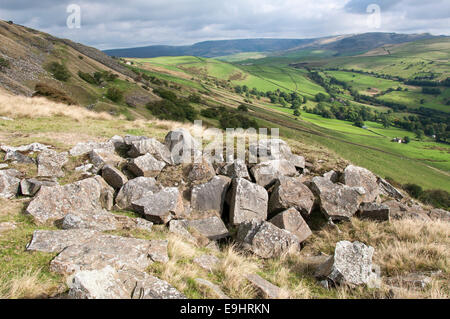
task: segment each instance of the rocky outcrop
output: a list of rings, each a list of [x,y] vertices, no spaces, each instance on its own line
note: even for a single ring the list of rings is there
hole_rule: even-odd
[[[231,179],[227,177],[223,176],[214,176],[209,182],[195,186],[193,188],[191,194],[191,207],[193,211],[204,212],[211,212],[216,215],[221,216],[223,212],[226,194],[231,183]]]
[[[192,163],[192,156],[197,156],[201,153],[199,144],[186,129],[181,128],[176,130],[170,131],[165,138],[165,145],[169,150],[171,154],[171,162],[177,165],[183,163]]]
[[[32,178],[30,179],[25,179],[21,180],[20,184],[21,194],[24,196],[29,196],[31,197],[35,195],[39,191],[42,186],[51,187],[56,186],[59,184],[55,181],[47,180],[40,180]]]
[[[138,177],[128,181],[120,190],[116,198],[115,205],[117,209],[128,210],[133,210],[132,202],[143,198],[146,194],[151,193],[156,193],[160,191],[161,187],[157,185],[155,178],[145,177]]]
[[[390,208],[386,205],[379,204],[373,203],[363,203],[360,207],[358,215],[360,219],[366,219],[380,221],[389,221],[390,219]]]
[[[298,210],[292,207],[292,208],[278,214],[269,221],[280,229],[284,229],[288,231],[297,237],[300,243],[306,240],[310,236],[312,235],[312,232]]]
[[[37,158],[38,172],[38,177],[64,177],[65,174],[62,169],[63,166],[68,163],[68,152],[58,153],[52,150],[46,150],[39,154]]]
[[[76,144],[69,152],[70,155],[76,157],[88,154],[92,151],[96,149],[98,150],[102,150],[106,151],[112,154],[115,150],[114,142],[110,141],[107,142],[84,142]]]
[[[238,225],[244,222],[255,219],[263,221],[267,219],[268,201],[268,194],[265,188],[250,182],[245,179],[239,178],[233,180],[230,203],[230,222],[234,225]]]
[[[266,187],[270,186],[275,183],[278,178],[282,176],[294,176],[299,175],[295,167],[290,161],[284,160],[273,160],[262,162],[252,167],[251,170],[253,176],[257,184]]]
[[[372,259],[374,251],[374,248],[359,242],[352,243],[348,241],[341,241],[336,244],[334,256],[329,257],[329,259],[318,268],[315,275],[318,279],[327,279],[331,284],[336,285],[346,284],[347,285],[360,285],[367,284],[374,275],[372,271]]]
[[[94,169],[96,173],[102,170],[104,166],[109,165],[113,167],[117,167],[123,163],[124,159],[113,152],[106,149],[95,149],[91,151],[90,150],[89,155],[92,164],[94,165]]]
[[[142,156],[146,154],[150,154],[156,159],[160,161],[164,161],[165,163],[170,165],[172,164],[171,155],[169,149],[163,144],[153,138],[143,138],[143,139],[132,141],[130,149],[128,153],[129,156],[134,158]]]
[[[22,174],[18,171],[14,169],[8,169],[4,170],[0,170],[0,198],[4,198],[9,199],[14,197],[18,194],[20,182],[20,178]]]
[[[218,240],[229,236],[228,230],[222,220],[216,216],[201,219],[191,220],[187,221],[188,228],[191,228],[197,232],[201,235],[211,240]]]
[[[207,181],[214,177],[216,174],[215,175],[215,170],[212,164],[209,162],[203,159],[201,163],[195,163],[191,165],[188,175],[188,179],[190,182],[201,181]]]
[[[58,253],[62,251],[66,248],[73,245],[81,244],[89,240],[95,236],[99,234],[99,233],[93,230],[81,229],[72,229],[70,230],[60,230],[56,231],[38,230],[34,232],[31,242],[27,246],[27,251],[38,251],[52,253]]]
[[[311,189],[316,196],[318,196],[321,209],[325,216],[334,220],[347,220],[353,216],[358,211],[359,207],[363,200],[363,196],[365,193],[364,189],[357,187],[350,187],[346,185],[339,184],[335,184],[325,177],[314,177],[309,185]]]
[[[349,165],[344,171],[342,177],[343,183],[348,186],[353,187],[362,187],[365,191],[362,200],[368,203],[372,202],[376,200],[380,192],[379,187],[377,181],[377,177],[371,172],[365,168]]]
[[[142,214],[146,219],[159,224],[166,224],[174,217],[182,217],[184,212],[184,207],[181,194],[178,189],[174,187],[164,188],[158,192],[152,193],[148,193],[142,198],[132,202],[133,209],[138,213]]]
[[[128,179],[120,170],[108,164],[103,167],[102,172],[102,176],[105,181],[112,187],[116,189],[120,189],[121,188],[128,182]]]
[[[248,222],[242,223],[239,227],[236,239],[242,246],[245,249],[249,250],[260,257],[265,258],[270,258],[279,257],[284,252],[293,247],[299,250],[300,243],[297,237],[288,231],[279,228],[269,222],[253,220]]]
[[[390,183],[383,179],[379,177],[377,181],[379,186],[380,192],[380,193],[397,200],[402,200],[404,197],[402,193],[396,188],[390,184]]]
[[[306,216],[307,216],[311,213],[315,199],[314,195],[308,187],[302,183],[301,178],[289,177],[285,177],[283,176],[278,179],[271,194],[269,202],[269,214],[275,214],[284,210],[294,207]]]
[[[220,169],[220,173],[229,177],[233,179],[236,178],[243,178],[249,180],[250,180],[250,177],[249,172],[247,166],[244,161],[240,159],[236,159],[231,163],[226,164],[225,166]]]
[[[129,164],[128,163],[128,168],[131,172],[137,176],[154,177],[158,176],[162,169],[166,166],[165,162],[157,160],[156,158],[149,154],[144,155],[139,157],[131,160]]]

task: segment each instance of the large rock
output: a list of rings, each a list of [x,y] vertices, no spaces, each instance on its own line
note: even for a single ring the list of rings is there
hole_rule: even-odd
[[[35,164],[35,161],[31,158],[30,157],[23,154],[18,151],[10,151],[5,154],[4,161],[11,161],[16,163],[29,164]]]
[[[106,149],[95,149],[90,152],[89,153],[90,160],[94,167],[95,172],[99,172],[104,166],[109,165],[114,167],[118,167],[120,164],[124,162],[124,159],[122,158],[118,155]]]
[[[105,181],[111,186],[116,189],[118,189],[122,188],[122,186],[128,182],[128,178],[118,169],[110,165],[105,165],[102,170],[102,176]]]
[[[143,198],[146,194],[150,193],[159,192],[160,188],[157,184],[155,179],[150,177],[138,177],[127,182],[120,190],[116,198],[116,202],[115,204],[117,209],[128,210],[133,210],[132,202]]]
[[[380,193],[380,190],[377,181],[377,177],[371,172],[365,168],[349,165],[344,171],[342,177],[344,184],[351,187],[361,187],[365,189],[365,194],[363,197],[363,202],[367,202],[369,203],[375,201]]]
[[[5,145],[0,145],[0,149],[6,153],[11,152],[29,153],[32,152],[41,152],[47,150],[51,148],[51,146],[46,145],[39,143],[32,143],[32,144],[20,146],[18,147],[13,147]]]
[[[316,270],[315,276],[320,279],[325,279],[336,285],[344,284],[351,285],[360,285],[367,284],[373,275],[372,268],[372,259],[374,251],[374,248],[359,242],[340,241],[336,245],[334,256],[332,256]]]
[[[315,199],[314,195],[308,187],[302,183],[301,178],[289,177],[280,177],[276,183],[269,201],[269,213],[274,214],[293,207],[305,215],[309,215],[311,213]]]
[[[149,265],[155,261],[149,255],[153,253],[155,257],[156,251],[151,251],[152,241],[108,235],[99,235],[93,237],[87,241],[69,246],[65,249],[55,258],[50,262],[50,270],[62,274],[72,274],[79,271],[101,269],[107,266],[110,266],[116,269],[135,269],[141,271],[145,271]],[[159,257],[164,259],[164,256]]]
[[[148,153],[157,159],[157,160],[166,162],[168,164],[172,164],[171,155],[169,149],[163,144],[153,138],[147,138],[138,140],[131,142],[131,147],[128,153],[129,157],[138,157],[144,155]]]
[[[290,232],[295,235],[298,239],[300,243],[306,240],[312,233],[308,225],[303,218],[300,213],[294,207],[280,213],[274,217],[269,221],[280,229],[284,229]]]
[[[258,157],[261,162],[272,160],[286,160],[293,164],[295,167],[303,169],[305,168],[305,161],[304,157],[297,155],[293,154],[290,148],[284,140],[278,139],[262,139],[255,143],[250,144],[249,148],[250,154],[254,157]]]
[[[114,192],[112,188],[108,186],[101,177],[97,176],[96,177],[87,179],[63,186],[58,186],[50,187],[42,186],[37,194],[27,207],[26,213],[32,215],[35,221],[42,224],[47,222],[59,220],[70,213],[76,213],[77,215],[88,214],[104,209],[110,209],[112,198]]]
[[[52,150],[47,150],[40,153],[37,158],[38,172],[38,176],[43,177],[62,177],[65,175],[62,168],[68,161],[68,152],[58,153]]]
[[[115,215],[105,210],[96,210],[88,214],[75,211],[64,216],[61,222],[61,229],[90,229],[94,230],[103,231],[116,230],[122,228],[120,222],[116,219]]]
[[[192,162],[192,156],[196,155],[197,156],[201,154],[201,146],[192,136],[186,129],[181,128],[176,130],[170,131],[165,138],[165,145],[169,150],[171,154],[171,159],[174,164],[179,164],[183,163],[187,164]]]
[[[277,299],[282,297],[282,290],[278,287],[269,282],[258,275],[256,274],[250,274],[246,276],[246,277],[249,282],[261,293],[264,298],[271,299]]]
[[[426,211],[419,206],[410,207],[402,203],[395,200],[390,200],[382,203],[388,207],[389,207],[390,213],[390,218],[395,220],[408,219],[412,219],[422,221],[430,221],[429,212]]]
[[[353,216],[358,210],[360,205],[363,200],[363,196],[365,193],[364,189],[340,184],[335,184],[325,177],[314,177],[311,182],[310,185],[311,190],[318,196],[321,209],[325,216],[334,220],[347,220]]]
[[[115,150],[115,146],[114,141],[110,141],[106,142],[83,142],[79,143],[72,148],[69,152],[70,155],[75,157],[87,154],[96,149],[98,150],[101,149],[110,153],[113,153]]]
[[[220,217],[223,211],[226,194],[229,187],[231,183],[231,179],[227,177],[223,176],[215,176],[207,183],[198,185],[193,187],[191,194],[191,206],[192,210],[200,212],[212,212],[218,214]]]
[[[34,231],[32,239],[30,243],[28,244],[26,249],[29,251],[38,251],[52,253],[58,253],[62,251],[66,248],[73,245],[79,245],[89,240],[95,236],[99,234],[99,233],[93,230],[81,229],[73,229],[69,230],[62,230],[54,231],[42,230],[38,230]]]
[[[101,269],[76,272],[69,285],[69,297],[76,299],[185,299],[186,297],[168,283],[144,272],[133,270],[117,270],[110,266],[107,266]]]
[[[226,237],[230,235],[229,234],[228,230],[222,220],[216,216],[205,218],[203,219],[191,220],[187,222],[188,228],[191,228],[198,232],[201,235],[211,240],[218,240]]]
[[[233,183],[231,191],[230,208],[230,222],[234,225],[238,225],[242,223],[253,219],[262,220],[267,220],[268,194],[265,188],[256,184],[252,183],[243,178],[233,179]]]
[[[21,180],[18,178],[22,175],[21,174],[20,172],[14,169],[8,169],[4,170],[0,170],[0,198],[4,198],[9,199],[14,197],[18,194],[20,182]]]
[[[182,196],[178,188],[172,187],[164,188],[158,192],[146,194],[143,198],[132,202],[133,209],[138,213],[144,215],[146,219],[155,223],[164,224],[169,222],[174,217],[179,217],[183,216],[184,208]]]
[[[203,159],[201,163],[196,163],[192,164],[190,170],[188,174],[188,178],[190,182],[199,181],[205,181],[209,180],[213,177],[215,176],[215,170],[212,164],[204,159]]]
[[[432,209],[428,214],[429,217],[433,220],[439,220],[443,221],[450,222],[450,212],[447,211],[442,209]]]
[[[240,159],[236,159],[231,163],[226,164],[225,166],[220,169],[220,173],[229,177],[233,179],[236,178],[243,178],[249,180],[250,180],[250,177],[249,172],[247,166],[244,161]]]
[[[166,165],[166,163],[158,160],[150,154],[147,154],[131,160],[129,164],[128,163],[128,168],[131,172],[137,176],[154,177],[158,176],[161,171]]]
[[[396,188],[390,184],[390,183],[383,179],[379,177],[378,180],[379,187],[380,189],[380,193],[388,196],[398,200],[402,200],[404,197],[402,193]]]
[[[294,165],[290,162],[284,159],[280,160],[272,160],[263,162],[256,165],[251,168],[252,174],[257,184],[266,187],[270,186],[275,183],[278,178],[282,176],[294,176],[299,175]]]
[[[243,248],[251,251],[260,257],[265,258],[270,258],[279,257],[283,252],[287,251],[290,247],[295,247],[297,250],[300,246],[300,243],[297,237],[288,231],[279,228],[269,222],[253,220],[248,222],[242,223],[239,227],[236,240],[241,244]]]
[[[366,219],[378,221],[389,221],[390,219],[390,209],[387,205],[372,203],[363,203],[360,207],[358,215],[360,219]]]
[[[47,180],[41,180],[30,178],[32,179],[24,179],[20,181],[21,194],[24,196],[33,196],[39,191],[42,186],[52,187],[57,185],[59,184],[55,181]]]

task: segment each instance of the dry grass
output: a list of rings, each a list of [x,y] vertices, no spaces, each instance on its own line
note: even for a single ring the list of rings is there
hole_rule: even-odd
[[[65,116],[79,121],[87,118],[92,119],[108,120],[112,119],[112,116],[106,113],[96,113],[79,106],[69,106],[65,104],[57,103],[52,102],[44,98],[32,98],[7,94],[0,94],[0,115],[15,118],[35,118],[42,117]]]
[[[29,299],[44,298],[49,297],[47,293],[55,288],[54,283],[42,276],[41,269],[34,269],[29,268],[24,270],[16,271],[12,274],[0,274],[0,299]]]

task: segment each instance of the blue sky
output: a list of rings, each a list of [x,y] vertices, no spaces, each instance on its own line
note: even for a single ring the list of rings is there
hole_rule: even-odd
[[[311,38],[331,35],[361,33],[366,32],[428,33],[450,35],[450,0],[425,1],[421,0],[260,0],[130,0],[90,0],[41,0],[37,1],[23,0],[2,0],[0,4],[0,19],[9,20],[62,37],[103,49],[139,46],[157,44],[182,45],[207,40],[254,38]],[[81,9],[81,29],[69,29],[65,23],[69,14],[66,11],[68,4],[78,4]],[[379,28],[368,22],[369,14],[366,9],[372,4],[379,5],[381,18]]]

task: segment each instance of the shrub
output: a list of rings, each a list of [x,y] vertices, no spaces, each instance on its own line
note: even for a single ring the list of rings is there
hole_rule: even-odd
[[[251,119],[246,116],[239,114],[235,114],[223,113],[219,121],[221,129],[234,128],[241,128],[245,129],[252,128],[258,129],[259,127],[257,123],[254,119]]]
[[[427,190],[422,192],[418,199],[424,203],[427,204],[431,205],[438,208],[442,208],[447,210],[450,209],[450,195],[447,191],[441,190]]]
[[[244,112],[248,112],[248,107],[246,105],[242,104],[237,108],[238,110],[239,111]]]
[[[85,73],[81,71],[78,71],[78,76],[85,81],[91,84],[97,85],[98,83],[95,78],[88,73]]]
[[[44,83],[38,83],[35,87],[35,92],[32,97],[36,96],[45,97],[49,99],[50,100],[60,103],[71,105],[75,105],[77,103],[69,97],[66,93],[50,86]]]
[[[213,118],[215,119],[219,117],[219,111],[217,109],[213,108],[209,108],[201,110],[200,114],[205,117],[208,118]]]
[[[423,192],[423,190],[421,186],[414,184],[406,184],[405,186],[404,184],[404,188],[408,193],[409,195],[417,199],[420,197]]]
[[[171,120],[183,122],[187,120],[192,121],[196,119],[197,115],[197,111],[188,103],[184,101],[176,101],[176,103],[166,99],[157,102],[149,103],[147,106],[151,113],[158,118],[164,120]]]
[[[176,94],[170,91],[162,89],[155,89],[153,92],[162,98],[170,101],[175,102],[177,101],[177,97]]]
[[[8,68],[10,65],[9,61],[5,59],[0,57],[0,70],[4,68]]]
[[[114,102],[119,102],[123,97],[123,92],[119,89],[115,87],[112,87],[108,88],[106,95],[107,98]]]
[[[193,93],[194,94],[189,95],[188,100],[193,103],[200,104],[202,103],[201,97],[197,94]]]
[[[67,68],[63,65],[57,62],[52,62],[49,66],[48,68],[50,72],[55,78],[56,79],[64,82],[68,80],[71,76]]]

